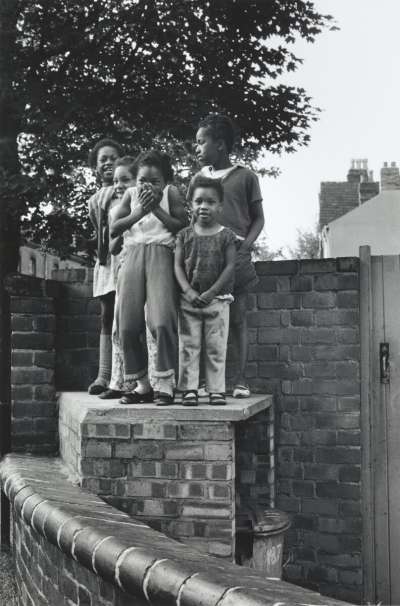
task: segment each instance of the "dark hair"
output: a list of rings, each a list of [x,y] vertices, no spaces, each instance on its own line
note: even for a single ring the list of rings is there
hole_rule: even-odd
[[[223,188],[221,180],[208,177],[200,173],[198,173],[192,180],[189,185],[188,198],[192,201],[195,190],[200,187],[207,188],[212,188],[217,194],[221,203],[223,200]]]
[[[137,171],[136,162],[135,158],[127,155],[128,156],[124,156],[117,159],[114,165],[114,169],[121,166],[126,167],[134,178],[136,178]]]
[[[199,128],[205,128],[209,130],[213,139],[216,140],[224,140],[228,154],[232,151],[235,139],[235,128],[231,119],[227,116],[220,114],[210,114],[200,121]]]
[[[136,177],[138,170],[143,166],[153,166],[157,168],[161,172],[166,183],[172,182],[174,177],[174,172],[172,167],[171,160],[169,155],[163,152],[153,149],[155,150],[144,151],[139,154],[136,159]]]
[[[90,151],[88,155],[88,163],[91,168],[94,169],[96,168],[97,160],[98,153],[101,148],[106,147],[112,147],[117,151],[119,156],[123,156],[123,148],[119,143],[114,140],[110,138],[104,138],[99,140]]]

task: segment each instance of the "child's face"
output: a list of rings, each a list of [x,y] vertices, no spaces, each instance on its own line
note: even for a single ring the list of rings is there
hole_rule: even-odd
[[[127,166],[117,166],[114,171],[113,183],[114,185],[115,191],[118,197],[122,197],[127,188],[135,186],[135,179]]]
[[[201,165],[209,165],[214,166],[218,161],[223,151],[223,146],[222,142],[214,139],[209,128],[202,127],[197,131],[196,138],[196,156]]]
[[[222,208],[222,203],[216,190],[211,187],[196,187],[193,193],[192,204],[193,213],[197,223],[208,227],[218,221],[219,214]]]
[[[139,194],[142,189],[151,188],[156,196],[156,197],[160,197],[164,188],[166,184],[162,173],[157,167],[144,165],[139,167],[137,175],[136,182]]]
[[[113,182],[114,165],[119,156],[118,151],[114,147],[108,146],[104,146],[99,149],[97,153],[96,166],[96,171],[98,175],[101,179],[103,183],[110,184]]]

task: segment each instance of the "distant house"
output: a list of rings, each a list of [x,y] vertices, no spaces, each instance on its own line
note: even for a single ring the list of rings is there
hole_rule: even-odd
[[[73,268],[78,268],[87,265],[86,261],[77,255],[72,255],[66,259],[61,260],[56,254],[49,252],[43,251],[38,244],[31,242],[24,242],[20,247],[19,272],[23,274],[42,278],[51,279],[53,270]]]
[[[367,160],[352,161],[352,166],[348,174],[346,182],[321,182],[320,203],[320,225],[322,257],[358,256],[360,246],[369,244],[373,255],[387,255],[400,254],[400,174],[399,169],[393,161],[390,166],[386,162],[381,170],[381,178],[380,183],[373,180],[372,172],[368,171]]]

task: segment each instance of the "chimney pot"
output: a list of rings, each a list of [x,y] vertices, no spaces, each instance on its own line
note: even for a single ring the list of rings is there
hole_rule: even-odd
[[[396,162],[391,162],[391,167],[396,167]]]

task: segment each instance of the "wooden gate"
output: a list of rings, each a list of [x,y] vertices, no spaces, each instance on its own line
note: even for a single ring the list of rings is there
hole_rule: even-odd
[[[369,247],[361,247],[360,252],[361,402],[363,465],[362,481],[363,489],[363,546],[364,598],[365,602],[393,605],[400,604],[400,256],[387,256],[371,257]]]

